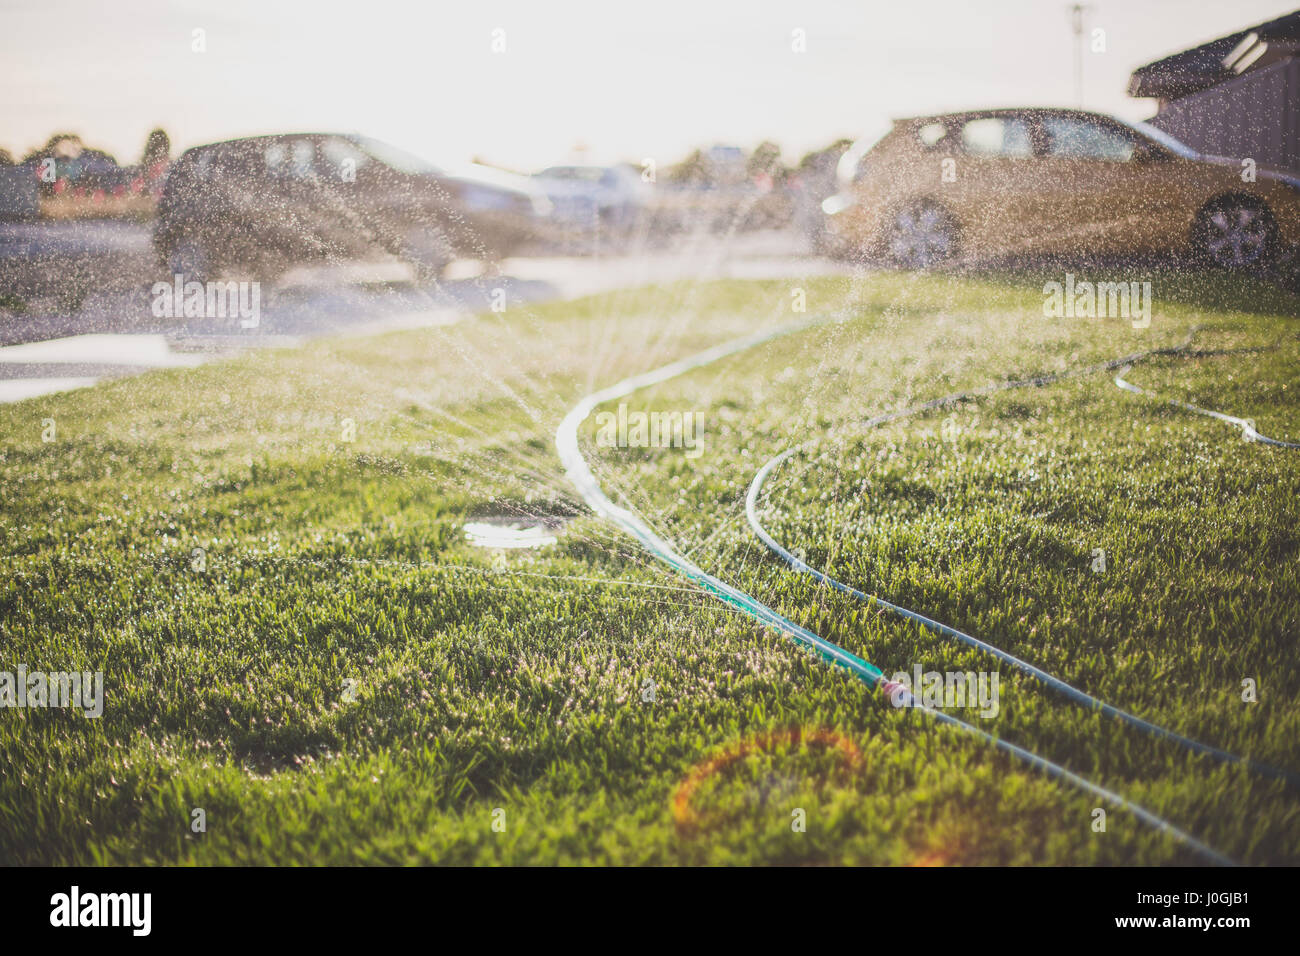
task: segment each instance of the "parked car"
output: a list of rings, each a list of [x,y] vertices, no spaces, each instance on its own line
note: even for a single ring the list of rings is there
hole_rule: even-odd
[[[40,207],[38,181],[28,166],[0,166],[0,220],[15,219],[33,219],[39,215]]]
[[[1286,171],[1199,153],[1152,126],[1089,112],[1061,109],[1005,109],[901,119],[878,141],[861,141],[844,154],[838,168],[840,191],[822,204],[834,242],[846,254],[886,258],[905,267],[927,267],[951,259],[971,260],[1028,253],[1106,255],[1148,253],[1196,254],[1220,268],[1262,268],[1278,251],[1300,243],[1300,180]]]
[[[380,141],[351,134],[290,134],[233,140],[189,149],[171,167],[159,203],[153,246],[165,271],[201,281],[237,266],[268,279],[294,263],[396,256],[412,263],[422,277],[435,277],[457,256],[498,260],[532,237],[550,210],[548,200],[525,178],[479,167],[456,175]]]
[[[600,228],[616,231],[625,231],[635,226],[645,203],[645,191],[639,174],[635,169],[624,166],[565,165],[549,167],[536,174],[533,178],[553,205],[553,218],[563,226],[585,230]]]

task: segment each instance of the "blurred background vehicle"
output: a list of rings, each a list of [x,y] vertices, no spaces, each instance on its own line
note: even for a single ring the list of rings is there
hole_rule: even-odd
[[[637,168],[626,165],[601,166],[597,165],[560,165],[549,167],[534,175],[534,180],[552,203],[554,220],[560,226],[581,231],[601,230],[612,234],[624,234],[634,229],[639,222],[646,203],[648,191]]]
[[[854,143],[842,138],[824,149],[807,154],[786,179],[793,206],[793,220],[798,229],[806,238],[812,251],[819,253],[830,253],[833,245],[822,206],[823,202],[838,191],[837,166],[842,156]]]
[[[1203,155],[1152,126],[1085,111],[1035,108],[975,111],[898,120],[882,139],[846,151],[839,165],[840,192],[824,202],[830,229],[846,254],[864,258],[884,258],[901,267],[923,268],[958,259],[967,263],[1006,256],[1057,254],[1092,256],[1150,254],[1194,255],[1219,268],[1263,270],[1280,249],[1300,243],[1300,179],[1284,170],[1253,164],[1250,178],[1243,176],[1241,160]]]
[[[781,150],[777,144],[766,140],[749,153],[736,146],[716,145],[706,150],[695,150],[679,163],[668,168],[655,190],[650,212],[653,232],[664,237],[693,232],[729,233],[781,228],[789,224],[794,212],[793,197],[787,188],[785,168],[780,164]]]
[[[494,262],[535,236],[551,211],[550,202],[527,178],[477,165],[452,173],[391,145],[365,137],[337,134],[289,134],[228,141],[187,150],[171,169],[159,204],[153,244],[164,271],[203,281],[233,266],[243,266],[268,279],[296,263],[396,256],[413,265],[421,278],[435,278],[458,256]]]
[[[168,165],[169,141],[164,131],[156,129],[150,133],[141,163],[121,166],[109,152],[87,146],[77,134],[56,132],[44,145],[27,153],[20,162],[14,163],[7,153],[0,151],[0,218],[86,219],[97,218],[148,219],[153,215],[155,202]]]
[[[9,164],[0,164],[0,220],[15,219],[33,219],[40,215],[40,199],[37,179],[28,167]]]

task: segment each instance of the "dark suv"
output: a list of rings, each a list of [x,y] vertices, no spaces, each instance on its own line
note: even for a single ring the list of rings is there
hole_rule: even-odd
[[[547,199],[525,178],[483,169],[481,173],[453,175],[385,143],[359,136],[335,134],[289,134],[236,140],[188,149],[171,168],[159,205],[153,244],[165,272],[201,282],[234,268],[269,280],[294,263],[397,256],[413,264],[422,278],[436,277],[454,257],[497,260],[534,235],[550,208]]]

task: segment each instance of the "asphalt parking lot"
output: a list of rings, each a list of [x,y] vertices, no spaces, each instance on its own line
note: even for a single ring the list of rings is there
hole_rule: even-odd
[[[503,302],[507,307],[683,279],[795,277],[845,272],[848,266],[812,255],[804,238],[794,231],[771,231],[725,236],[705,232],[681,236],[670,247],[568,256],[541,247],[489,270],[476,261],[457,261],[437,284],[417,284],[406,265],[384,262],[297,268],[272,288],[260,290],[260,314],[255,327],[243,328],[237,318],[157,317],[153,305],[152,284],[163,279],[154,263],[147,223],[103,222],[0,223],[0,402],[89,386],[102,379],[130,375],[161,367],[188,366],[250,348],[291,347],[318,336],[371,334],[392,329],[447,324]]]

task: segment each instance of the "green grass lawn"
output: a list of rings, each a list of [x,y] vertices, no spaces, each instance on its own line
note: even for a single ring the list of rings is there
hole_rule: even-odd
[[[792,285],[829,321],[630,396],[630,409],[700,412],[704,450],[599,448],[589,420],[587,454],[610,497],[636,510],[699,565],[886,670],[999,670],[1001,713],[976,723],[1116,790],[1243,863],[1300,863],[1300,793],[1244,770],[1193,757],[1067,703],[1003,665],[818,587],[775,562],[745,525],[743,497],[755,470],[780,449],[819,439],[772,476],[763,499],[763,518],[778,539],[846,582],[974,633],[1109,701],[1201,741],[1300,771],[1300,453],[1247,443],[1229,426],[1118,390],[1106,373],[1017,390],[868,429],[866,419],[960,389],[1182,342],[1195,325],[1202,349],[1277,344],[1265,353],[1143,361],[1127,377],[1147,389],[1248,418],[1271,437],[1300,439],[1300,300],[1252,283],[1156,276],[1152,327],[1135,331],[1125,319],[1044,319],[1042,278],[885,275],[854,279],[684,284],[486,315],[452,327],[327,342],[0,407],[0,670],[104,671],[103,718],[55,709],[0,709],[0,861],[22,863],[1195,863],[1190,852],[1116,808],[1094,833],[1096,798],[1045,778],[975,739],[904,709],[680,580],[580,504],[552,445],[559,419],[588,392],[743,334],[791,322]],[[561,522],[557,545],[536,551],[487,551],[464,540],[468,519],[543,514]],[[207,832],[190,831],[195,807],[206,811]],[[1244,678],[1256,680],[1258,701],[1242,702]],[[1106,550],[1106,573],[1090,570],[1095,548]]]

